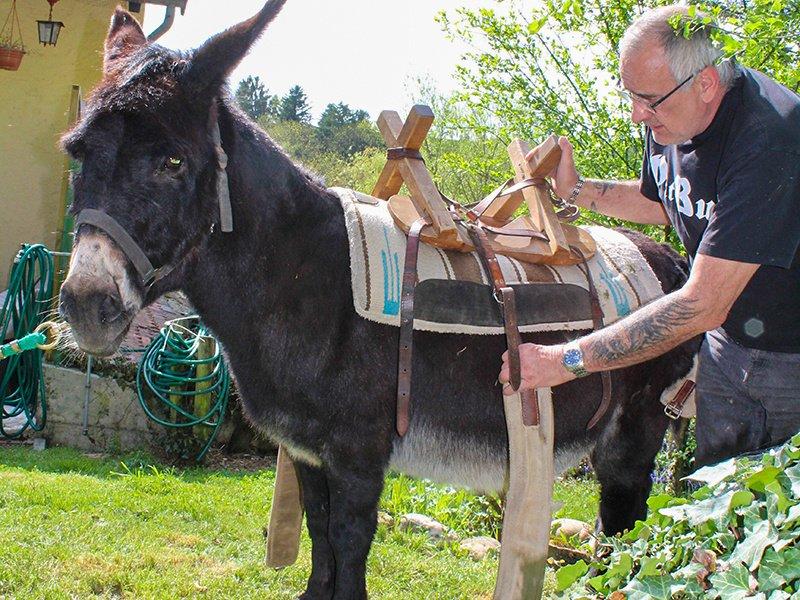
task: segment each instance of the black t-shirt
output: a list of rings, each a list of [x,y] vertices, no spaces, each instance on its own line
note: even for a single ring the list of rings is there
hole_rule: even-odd
[[[743,346],[779,352],[800,352],[800,97],[757,71],[740,67],[732,88],[727,92],[712,122],[706,130],[684,144],[663,146],[654,141],[648,128],[640,191],[647,197],[662,203],[691,260],[697,254],[761,265],[733,306],[723,326],[727,334]]]

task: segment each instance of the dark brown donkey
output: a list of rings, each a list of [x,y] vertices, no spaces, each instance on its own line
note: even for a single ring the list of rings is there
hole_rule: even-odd
[[[347,240],[342,209],[337,198],[293,162],[230,101],[225,80],[282,6],[283,0],[270,0],[256,16],[216,36],[186,55],[149,44],[133,17],[118,9],[106,40],[104,78],[91,97],[81,122],[64,137],[64,148],[83,164],[75,180],[74,214],[80,215],[69,274],[61,292],[61,314],[72,326],[77,343],[88,353],[105,356],[115,351],[138,310],[169,290],[182,289],[224,346],[248,415],[255,426],[287,449],[297,462],[314,562],[303,598],[365,598],[365,564],[375,530],[377,506],[387,468],[484,490],[501,490],[506,477],[507,441],[498,377],[504,337],[414,333],[413,404],[409,433],[400,440],[394,430],[398,329],[363,320],[354,313]],[[605,532],[618,532],[644,517],[654,459],[668,423],[658,399],[664,389],[689,370],[694,348],[688,344],[648,363],[613,372],[613,406],[595,429],[585,430],[602,397],[598,375],[559,386],[554,392],[557,464],[562,469],[589,450],[602,487],[600,514]],[[630,233],[668,293],[686,281],[686,265],[676,253],[640,235]],[[214,135],[217,126],[229,160],[226,183]],[[226,226],[225,189],[229,190],[233,230]],[[564,340],[558,333],[532,337],[544,343]]]

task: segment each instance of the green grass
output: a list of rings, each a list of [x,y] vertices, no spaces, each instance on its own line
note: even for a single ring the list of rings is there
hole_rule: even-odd
[[[72,450],[57,448],[37,453],[23,447],[0,447],[0,598],[28,599],[85,598],[294,598],[303,589],[310,569],[310,542],[304,529],[298,563],[279,572],[263,566],[265,543],[262,532],[267,522],[274,481],[274,470],[257,473],[213,471],[198,469],[179,471],[158,465],[141,454],[114,459],[93,459]],[[425,535],[398,531],[396,527],[380,526],[368,560],[368,584],[371,598],[491,598],[497,565],[496,557],[476,563],[453,543],[429,541]],[[494,508],[479,496],[399,476],[388,478],[381,508],[396,517],[408,512],[419,512],[434,517],[464,536],[492,533]],[[596,484],[584,481],[557,484],[556,498],[565,502],[558,515],[592,520],[597,501]]]

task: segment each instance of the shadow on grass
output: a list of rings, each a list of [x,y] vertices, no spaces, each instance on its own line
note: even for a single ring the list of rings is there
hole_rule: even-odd
[[[186,482],[202,482],[212,478],[223,477],[238,480],[257,476],[267,471],[274,474],[275,462],[274,457],[254,457],[248,460],[237,459],[235,455],[228,458],[215,455],[208,466],[175,466],[167,464],[144,452],[136,452],[117,455],[92,455],[70,448],[56,447],[37,452],[28,446],[16,444],[0,444],[0,470],[7,468],[58,474],[73,473],[103,479],[109,479],[140,472],[144,474],[166,473]]]

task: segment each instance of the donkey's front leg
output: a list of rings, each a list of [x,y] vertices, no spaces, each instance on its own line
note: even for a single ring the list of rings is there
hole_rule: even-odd
[[[312,569],[305,593],[300,596],[300,600],[329,600],[333,597],[334,587],[335,565],[333,550],[329,542],[328,537],[330,511],[329,492],[327,478],[322,468],[311,467],[298,461],[295,465],[301,487],[303,504],[306,514],[306,520],[309,533],[312,543]]]
[[[335,558],[335,585],[334,600],[359,600],[367,598],[365,573],[367,557],[377,524],[377,508],[383,485],[383,468],[373,471],[363,471],[359,472],[338,470],[329,473],[328,483],[330,492],[330,516],[329,539]]]

